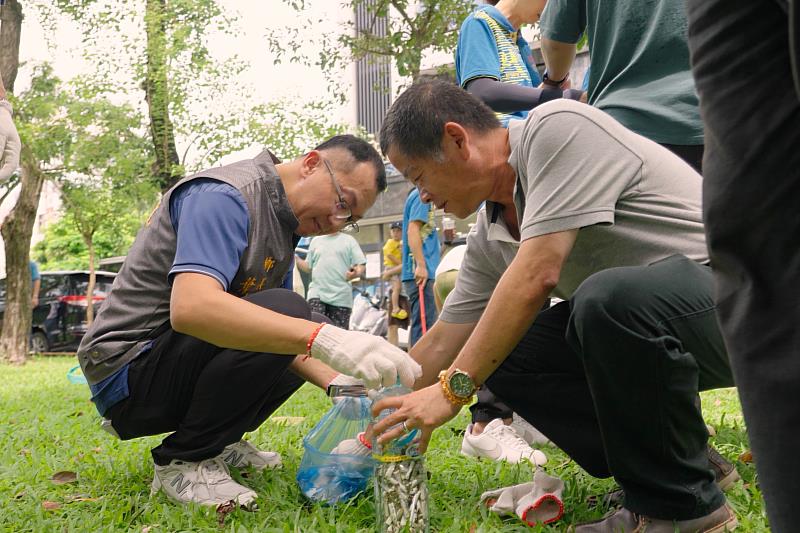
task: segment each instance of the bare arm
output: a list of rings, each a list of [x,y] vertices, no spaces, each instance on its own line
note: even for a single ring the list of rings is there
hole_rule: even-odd
[[[531,238],[523,242],[517,255],[498,283],[483,315],[451,366],[467,372],[479,384],[484,383],[520,341],[532,324],[544,301],[557,283],[564,260],[570,255],[578,229]],[[372,406],[373,415],[387,408],[397,408],[394,412],[376,424],[372,430],[380,435],[379,442],[386,442],[399,436],[404,430],[396,425],[406,421],[406,427],[421,429],[419,443],[421,452],[425,451],[433,430],[457,415],[462,408],[448,400],[442,387],[435,383],[426,387],[418,379],[419,389],[409,395],[382,399]],[[423,363],[423,379],[430,380],[436,364]],[[447,362],[443,354],[434,352],[434,356],[425,354],[425,359],[440,364]],[[421,339],[420,344],[433,332],[435,327]],[[417,350],[416,344],[412,353]]]
[[[409,222],[407,233],[407,237],[410,250],[412,254],[416,265],[414,274],[416,283],[421,286],[426,282],[428,277],[427,272],[427,268],[424,256],[421,234],[422,222],[418,220],[414,220]]]
[[[308,261],[299,257],[299,256],[295,255],[295,261],[297,266],[299,270],[306,273],[310,273],[311,269],[310,265]]]
[[[282,315],[254,304],[225,292],[219,282],[212,277],[196,273],[179,273],[174,280],[170,302],[170,320],[174,330],[222,347],[250,351],[294,355],[304,353],[309,337],[317,326],[314,322]]]
[[[330,383],[339,373],[320,361],[313,358],[308,358],[304,355],[297,355],[290,366],[290,370],[303,379],[325,390]]]
[[[550,292],[557,284],[562,266],[572,249],[578,230],[571,230],[532,238],[523,242],[517,255],[500,280],[479,323],[452,365],[466,372],[479,384],[484,383],[520,341],[530,327]]]
[[[361,277],[365,274],[366,269],[365,265],[361,264],[352,266],[346,275],[347,279],[350,280]]]
[[[34,307],[38,305],[39,294],[40,290],[41,282],[40,278],[33,281],[32,285],[31,296],[31,302]]]
[[[566,78],[576,55],[576,45],[544,38],[542,40],[542,50],[549,79],[554,80],[560,80]]]
[[[449,366],[466,343],[477,323],[469,323],[463,324],[451,323],[438,320],[428,332],[411,348],[410,355],[423,367],[423,375],[415,383],[415,389],[419,389],[432,384],[437,380],[439,372]]]

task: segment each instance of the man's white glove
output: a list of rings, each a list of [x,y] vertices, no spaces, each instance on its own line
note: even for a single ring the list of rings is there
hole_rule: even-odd
[[[16,170],[19,165],[19,156],[21,148],[21,141],[12,118],[12,110],[11,106],[6,100],[0,101],[0,185],[7,181]]]
[[[381,338],[364,332],[348,331],[325,323],[318,332],[311,345],[311,355],[341,373],[361,379],[368,389],[394,385],[398,378],[405,386],[412,388],[416,379],[422,376],[422,368],[408,354]]]

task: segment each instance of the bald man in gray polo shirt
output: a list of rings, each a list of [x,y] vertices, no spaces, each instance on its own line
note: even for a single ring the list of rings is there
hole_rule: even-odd
[[[614,476],[625,492],[625,506],[610,517],[576,527],[578,532],[623,531],[721,531],[735,528],[737,521],[715,481],[706,454],[708,434],[702,418],[698,391],[733,385],[727,355],[715,321],[711,279],[701,217],[701,177],[685,162],[659,145],[632,132],[598,109],[568,100],[553,101],[533,109],[526,120],[501,128],[488,108],[453,84],[433,81],[415,84],[395,101],[382,124],[381,147],[394,165],[420,190],[422,199],[462,218],[481,208],[454,290],[447,299],[440,320],[411,352],[425,371],[413,394],[379,402],[373,409],[399,408],[375,428],[380,433],[395,424],[421,429],[423,450],[433,429],[455,416],[485,381],[507,405],[528,420],[595,477]],[[542,302],[552,294],[566,301],[540,313]],[[391,438],[403,428],[386,431],[382,439]]]

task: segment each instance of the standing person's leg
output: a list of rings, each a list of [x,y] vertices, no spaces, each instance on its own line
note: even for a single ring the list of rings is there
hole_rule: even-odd
[[[410,314],[409,349],[422,337],[422,330],[419,293],[417,284],[413,280],[403,282],[403,285],[408,298],[411,311]]]
[[[398,275],[391,278],[391,314],[397,314],[400,310],[400,306],[399,302],[401,290],[401,283]]]
[[[568,342],[581,357],[595,406],[610,470],[625,492],[625,509],[655,519],[685,521],[709,516],[724,504],[725,499],[714,480],[706,452],[708,436],[698,401],[699,390],[730,386],[733,382],[723,341],[716,322],[711,269],[681,256],[674,256],[649,266],[610,269],[591,276],[579,287],[570,302],[572,312],[567,335]],[[726,520],[730,513],[720,512],[720,520]]]
[[[352,308],[346,307],[341,307],[328,304],[324,304],[326,312],[324,313],[332,322],[336,326],[346,330],[349,329],[350,317],[352,313]]]
[[[324,303],[318,298],[312,298],[307,301],[309,307],[312,312],[315,312],[325,316],[327,316],[326,311],[326,307]]]
[[[797,530],[794,514],[800,487],[800,459],[795,451],[800,447],[800,356],[800,218],[797,214],[800,203],[800,104],[792,75],[791,41],[788,28],[799,25],[787,17],[786,2],[733,0],[689,0],[689,41],[695,78],[706,130],[706,148],[704,188],[704,213],[708,242],[717,283],[719,320],[728,345],[771,529],[777,533]]]
[[[504,403],[484,384],[477,390],[477,402],[470,407],[472,422],[485,424],[497,418],[503,419],[510,423],[513,416],[513,411]]]

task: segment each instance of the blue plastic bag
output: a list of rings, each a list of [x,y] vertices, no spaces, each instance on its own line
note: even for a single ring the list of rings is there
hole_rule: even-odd
[[[315,501],[330,504],[346,501],[365,491],[374,470],[374,461],[371,456],[340,454],[331,453],[343,440],[356,438],[359,433],[365,430],[371,418],[370,410],[371,402],[366,396],[344,396],[326,413],[320,421],[303,440],[304,455],[297,473],[296,479],[301,490],[306,497]]]

